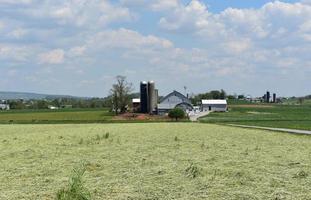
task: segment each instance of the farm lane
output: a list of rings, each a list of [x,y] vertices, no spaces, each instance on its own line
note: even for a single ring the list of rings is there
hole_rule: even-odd
[[[287,132],[287,133],[296,134],[311,135],[311,131],[303,130],[292,129],[278,128],[265,127],[255,126],[242,125],[232,124],[227,124],[227,125],[236,127],[247,128],[260,129],[272,131]]]
[[[194,113],[189,114],[189,117],[190,121],[194,122],[198,121],[199,118],[206,116],[211,112],[208,111],[204,111],[206,112]]]

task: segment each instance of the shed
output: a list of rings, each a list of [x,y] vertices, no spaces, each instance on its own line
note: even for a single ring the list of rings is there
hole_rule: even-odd
[[[201,111],[209,111],[222,112],[226,112],[227,110],[227,101],[225,100],[202,100],[201,109]]]
[[[140,110],[141,103],[141,99],[139,98],[135,98],[133,99],[132,100],[132,104],[133,112],[139,112]]]

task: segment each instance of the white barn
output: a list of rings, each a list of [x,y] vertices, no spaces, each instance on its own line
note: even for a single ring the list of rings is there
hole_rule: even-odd
[[[193,108],[193,107],[190,100],[187,97],[180,93],[176,91],[173,91],[173,92],[169,94],[160,101],[160,104],[158,104],[158,113],[159,115],[163,115],[167,113],[171,110],[175,108],[180,108],[187,112],[194,109]]]
[[[225,100],[202,100],[201,105],[201,111],[205,112],[206,111],[222,112],[226,112],[228,107],[227,106],[227,101]]]
[[[0,103],[0,110],[10,110],[10,108],[9,104]]]

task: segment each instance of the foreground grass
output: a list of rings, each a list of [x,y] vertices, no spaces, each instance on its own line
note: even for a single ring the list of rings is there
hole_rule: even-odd
[[[0,199],[54,199],[58,190],[68,185],[68,177],[71,173],[73,168],[82,162],[86,164],[86,171],[84,176],[85,186],[90,192],[93,199],[264,199],[309,199],[311,195],[310,185],[311,181],[311,161],[310,157],[311,147],[311,137],[291,135],[282,133],[270,132],[196,123],[163,123],[159,124],[127,124],[77,125],[0,125]]]
[[[246,125],[261,126],[271,127],[278,128],[287,128],[294,129],[311,130],[311,105],[296,106],[298,105],[273,105],[275,106],[267,105],[253,105],[231,106],[229,112],[225,113],[212,113],[204,118],[201,119],[201,122],[215,123],[236,124]]]

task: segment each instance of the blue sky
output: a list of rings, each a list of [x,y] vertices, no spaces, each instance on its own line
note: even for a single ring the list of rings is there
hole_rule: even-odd
[[[0,91],[21,91],[84,96],[103,96],[107,95],[116,75],[126,75],[137,91],[140,80],[154,80],[162,96],[173,90],[183,91],[183,87],[187,86],[189,93],[205,92],[214,89],[224,89],[229,93],[234,93],[258,96],[269,90],[283,96],[295,96],[311,94],[310,82],[311,68],[311,60],[309,56],[311,49],[311,0],[292,1],[244,0],[95,0],[0,0]]]

